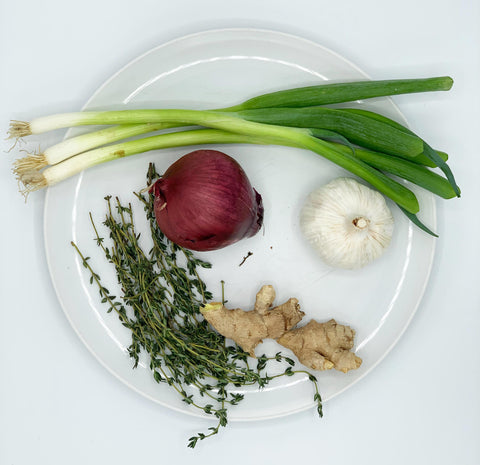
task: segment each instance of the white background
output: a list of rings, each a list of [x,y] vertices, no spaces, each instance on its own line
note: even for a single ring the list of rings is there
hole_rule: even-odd
[[[185,447],[187,437],[210,426],[209,422],[167,410],[131,391],[100,366],[73,332],[57,301],[48,275],[43,246],[43,192],[31,196],[25,205],[10,169],[16,151],[6,154],[9,144],[3,141],[0,162],[0,189],[3,211],[0,232],[0,465],[46,464],[209,463],[285,463],[308,461],[324,464],[479,464],[480,458],[480,354],[478,336],[480,325],[479,235],[480,231],[480,162],[478,158],[480,50],[480,3],[474,0],[330,1],[319,0],[230,2],[217,0],[164,2],[160,1],[86,0],[75,3],[57,0],[12,2],[0,1],[0,129],[5,135],[9,119],[28,119],[36,115],[79,109],[102,82],[130,60],[160,43],[193,32],[222,27],[255,27],[283,31],[311,39],[340,53],[375,79],[451,75],[456,81],[452,91],[435,98],[399,97],[394,99],[412,126],[451,155],[451,165],[462,188],[462,199],[438,202],[438,242],[432,275],[424,299],[408,330],[387,357],[370,375],[325,406],[325,417],[320,421],[313,410],[271,421],[230,424],[219,436],[190,450]]]

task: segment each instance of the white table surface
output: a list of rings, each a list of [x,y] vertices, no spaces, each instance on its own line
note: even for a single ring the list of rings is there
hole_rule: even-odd
[[[433,98],[398,97],[394,99],[413,127],[451,155],[451,165],[462,188],[462,199],[438,202],[438,243],[431,279],[419,309],[407,331],[385,360],[369,375],[351,389],[326,404],[324,418],[320,421],[313,410],[276,420],[230,424],[217,438],[200,443],[195,450],[186,449],[186,438],[210,425],[205,421],[168,410],[136,394],[108,373],[92,356],[73,332],[56,298],[49,277],[43,247],[43,193],[32,194],[25,205],[10,169],[16,151],[0,156],[0,190],[2,197],[0,284],[0,465],[172,463],[287,463],[305,461],[324,464],[453,464],[472,465],[480,463],[480,290],[479,269],[480,249],[480,184],[479,135],[480,113],[480,4],[477,0],[331,1],[244,0],[240,2],[178,0],[174,2],[138,0],[85,0],[81,2],[27,0],[23,2],[0,2],[0,128],[5,134],[9,119],[27,119],[37,115],[79,109],[100,84],[127,62],[160,43],[193,32],[222,27],[255,27],[283,31],[314,40],[347,57],[375,79],[451,74],[456,79],[452,92]],[[2,151],[10,146],[2,141]]]

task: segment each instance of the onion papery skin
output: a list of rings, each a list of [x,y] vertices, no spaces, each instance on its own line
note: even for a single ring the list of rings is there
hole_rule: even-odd
[[[246,174],[240,165],[231,157],[219,151],[213,150],[196,150],[182,157],[170,166],[164,174],[152,187],[156,220],[162,232],[173,242],[182,247],[197,251],[208,251],[220,249],[257,233],[263,224],[263,207],[261,195],[252,187]]]

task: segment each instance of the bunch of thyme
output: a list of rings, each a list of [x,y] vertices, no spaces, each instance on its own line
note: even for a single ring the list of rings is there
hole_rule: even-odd
[[[191,251],[180,247],[168,240],[160,230],[155,219],[152,194],[134,193],[143,205],[149,225],[153,246],[147,254],[139,244],[140,235],[135,229],[131,204],[123,206],[118,198],[105,197],[108,209],[104,224],[108,230],[112,246],[106,246],[90,214],[90,219],[94,230],[96,243],[102,250],[108,262],[114,266],[122,294],[120,300],[101,284],[100,277],[89,264],[89,258],[83,255],[76,244],[72,242],[90,276],[90,283],[98,286],[102,302],[108,305],[108,312],[115,312],[123,325],[131,331],[131,343],[128,349],[134,368],[138,365],[141,352],[146,351],[155,382],[166,383],[178,392],[184,402],[216,418],[216,426],[208,428],[208,433],[198,433],[189,439],[188,447],[194,448],[198,441],[217,434],[228,422],[227,407],[238,404],[245,396],[234,391],[235,387],[255,385],[262,388],[275,378],[303,373],[312,381],[318,414],[322,417],[322,402],[315,376],[303,370],[294,370],[294,361],[278,352],[274,357],[260,356],[254,368],[250,366],[248,356],[239,346],[226,344],[225,338],[212,329],[202,317],[199,308],[212,298],[198,272],[199,268],[211,268],[210,264],[195,257]],[[269,361],[286,362],[289,366],[279,374],[269,376],[265,371]],[[152,163],[147,171],[147,185],[151,185],[158,175]]]

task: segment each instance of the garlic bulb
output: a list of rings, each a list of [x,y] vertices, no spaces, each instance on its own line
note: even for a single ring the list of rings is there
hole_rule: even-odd
[[[338,178],[310,194],[301,212],[300,219],[301,231],[326,263],[331,266],[348,269],[354,269],[361,268],[381,255],[390,242],[393,231],[394,222],[393,217],[382,195],[351,178]]]

